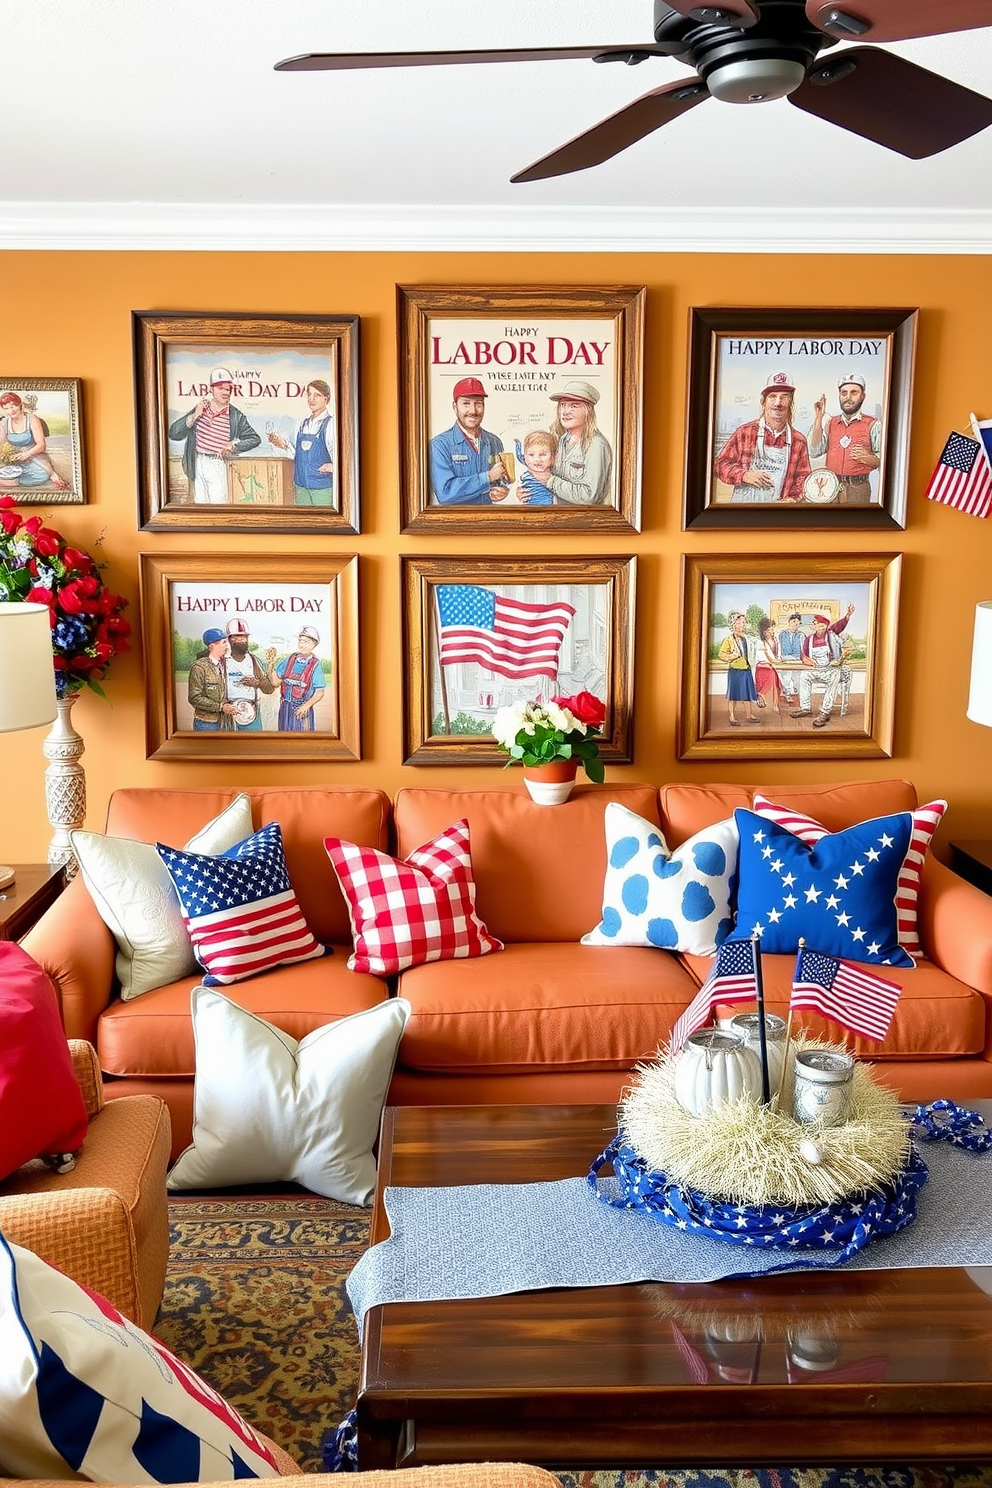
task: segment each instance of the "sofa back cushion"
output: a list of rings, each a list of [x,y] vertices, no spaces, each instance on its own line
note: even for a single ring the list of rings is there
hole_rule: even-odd
[[[249,789],[255,830],[276,821],[280,825],[289,877],[307,923],[316,938],[323,943],[350,944],[351,936],[348,910],[322,844],[325,836],[334,835],[383,850],[388,848],[390,801],[382,790],[339,787],[282,787]],[[107,832],[178,847],[234,799],[240,791],[208,788],[183,789],[128,788],[115,791],[108,807]]]
[[[780,805],[802,812],[818,821],[831,833],[841,831],[870,818],[914,809],[919,804],[915,787],[906,780],[892,779],[877,781],[858,781],[833,785],[803,786],[672,783],[660,789],[661,821],[669,847],[674,848],[702,829],[728,817],[738,808],[753,809],[755,793],[759,793]]]
[[[653,823],[658,823],[657,790],[651,785],[610,786],[577,786],[566,804],[553,807],[537,806],[522,789],[458,790],[409,788],[398,792],[395,814],[398,856],[405,857],[462,817],[468,819],[477,891],[476,909],[492,935],[506,942],[577,941],[597,924],[601,917],[606,861],[605,813],[607,802],[618,801]]]

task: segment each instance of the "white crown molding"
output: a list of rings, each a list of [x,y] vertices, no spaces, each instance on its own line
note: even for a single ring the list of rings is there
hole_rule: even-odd
[[[834,209],[798,209],[794,211],[588,207],[537,207],[495,205],[464,207],[279,204],[59,203],[11,202],[0,205],[0,250],[292,251],[363,252],[410,251],[453,252],[611,252],[939,254],[992,254],[992,210],[891,209],[842,213]]]

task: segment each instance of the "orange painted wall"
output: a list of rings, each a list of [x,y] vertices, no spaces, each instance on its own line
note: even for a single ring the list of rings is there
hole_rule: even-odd
[[[992,833],[992,733],[965,719],[974,604],[992,596],[992,521],[980,522],[924,501],[924,487],[950,428],[965,428],[969,410],[992,416],[992,274],[988,257],[476,254],[26,253],[3,254],[2,375],[82,377],[91,503],[44,511],[73,542],[107,557],[107,582],[130,596],[138,642],[134,653],[115,662],[107,684],[109,704],[87,694],[73,715],[85,738],[89,828],[101,829],[108,795],[118,785],[333,783],[383,786],[510,783],[496,768],[407,767],[402,764],[399,554],[456,554],[481,547],[459,539],[399,535],[395,283],[507,284],[622,283],[648,286],[642,534],[596,540],[599,551],[639,555],[633,764],[607,771],[612,780],[737,779],[755,782],[909,776],[924,796],[945,792],[952,802],[943,841]],[[687,317],[691,305],[918,306],[921,310],[913,411],[908,526],[905,532],[817,534],[702,534],[681,532]],[[130,325],[131,309],[354,313],[361,317],[361,483],[364,532],[356,538],[141,533],[137,521]],[[235,766],[147,761],[145,756],[137,569],[138,553],[229,552],[265,554],[317,549],[360,553],[364,759],[355,764]],[[682,553],[789,551],[901,552],[905,555],[897,659],[897,710],[894,758],[878,761],[679,763],[673,727],[679,690],[680,557]],[[0,739],[0,861],[44,859],[49,833],[44,811],[41,730]],[[589,552],[589,539],[576,535],[553,539],[489,538],[487,552]]]

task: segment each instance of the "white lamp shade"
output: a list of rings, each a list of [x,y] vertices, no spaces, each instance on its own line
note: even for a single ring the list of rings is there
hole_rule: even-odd
[[[992,601],[979,602],[976,609],[969,696],[967,715],[970,720],[992,728]]]
[[[0,733],[33,728],[52,722],[57,714],[52,642],[49,610],[45,605],[9,602],[0,604]]]

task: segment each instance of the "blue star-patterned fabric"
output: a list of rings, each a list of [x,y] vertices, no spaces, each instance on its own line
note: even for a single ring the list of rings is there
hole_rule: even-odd
[[[820,1206],[783,1207],[734,1204],[710,1198],[700,1191],[686,1188],[665,1174],[650,1171],[635,1150],[618,1135],[593,1164],[587,1179],[601,1201],[617,1207],[637,1210],[677,1229],[753,1249],[776,1249],[794,1254],[793,1265],[809,1265],[809,1256],[796,1253],[811,1250],[819,1252],[824,1265],[838,1265],[849,1259],[872,1240],[901,1230],[915,1220],[917,1194],[929,1175],[925,1163],[912,1148],[905,1168],[880,1190]],[[597,1174],[605,1162],[612,1163],[618,1181],[620,1197],[614,1198],[597,1186]],[[790,1261],[785,1261],[780,1269],[789,1269]]]
[[[876,818],[822,838],[811,848],[786,829],[744,808],[734,811],[740,835],[738,903],[734,940],[758,934],[762,953],[796,953],[800,936],[810,949],[847,960],[880,966],[911,967],[915,964],[899,943],[896,904],[899,875],[913,832],[912,813],[904,812]]]

